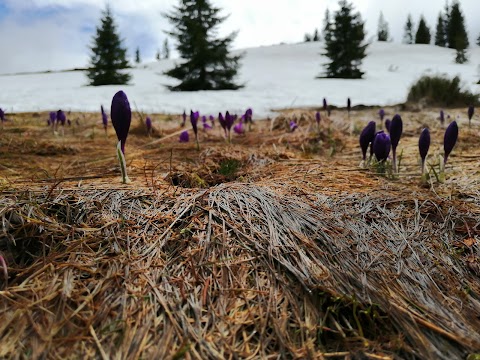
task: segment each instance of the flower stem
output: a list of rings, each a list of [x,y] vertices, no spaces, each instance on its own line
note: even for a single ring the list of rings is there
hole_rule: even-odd
[[[127,184],[131,182],[127,174],[126,163],[124,155],[121,148],[121,141],[119,141],[117,145],[117,156],[119,160],[121,172],[122,174],[122,182],[123,184]]]

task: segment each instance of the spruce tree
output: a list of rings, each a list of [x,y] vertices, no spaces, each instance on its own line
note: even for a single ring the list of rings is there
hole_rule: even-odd
[[[138,65],[141,61],[140,52],[140,50],[137,46],[135,53],[135,61]]]
[[[446,34],[446,25],[444,17],[441,12],[438,17],[437,22],[435,38],[435,45],[442,47],[446,47],[447,43]]]
[[[322,34],[325,41],[325,42],[329,41],[330,37],[331,29],[331,22],[329,9],[327,8],[325,12],[325,14],[323,28]]]
[[[219,16],[221,9],[211,5],[210,0],[179,0],[179,5],[170,13],[163,15],[172,23],[174,30],[167,33],[177,40],[177,49],[183,61],[170,70],[164,73],[168,76],[180,80],[180,84],[173,86],[169,86],[169,90],[180,91],[213,90],[235,89],[242,88],[234,80],[238,72],[240,56],[232,56],[229,52],[229,47],[235,37],[235,33],[225,38],[216,38],[216,28],[227,18]]]
[[[308,33],[307,32],[304,36],[304,42],[311,42],[312,40],[312,38],[310,34]]]
[[[450,9],[449,17],[448,26],[446,30],[448,45],[449,49],[450,48],[458,50],[456,51],[468,49],[469,43],[467,33],[465,28],[465,24],[464,17],[460,8],[460,5],[458,1],[454,1]]]
[[[388,23],[385,20],[383,14],[383,12],[380,12],[380,14],[378,24],[377,37],[378,41],[388,41],[389,35]]]
[[[480,34],[479,37],[477,39],[477,45],[480,46]]]
[[[126,57],[126,49],[122,45],[122,41],[117,33],[117,30],[110,7],[108,5],[102,14],[101,24],[97,27],[91,48],[92,54],[90,58],[90,66],[88,70],[87,75],[90,81],[90,85],[96,86],[113,84],[114,85],[127,84],[131,77],[131,75],[120,70],[130,67]]]
[[[406,23],[404,27],[404,33],[403,42],[407,44],[413,44],[414,42],[414,38],[413,31],[414,25],[410,14],[408,14]]]
[[[325,65],[326,76],[330,78],[361,78],[364,74],[360,68],[363,59],[366,55],[365,51],[368,45],[364,43],[365,34],[364,27],[364,22],[362,21],[360,13],[353,13],[353,5],[344,0],[340,0],[339,5],[340,9],[334,14],[334,22],[328,26],[328,30],[325,34],[325,54],[331,61]]]
[[[167,39],[166,37],[163,43],[163,58],[165,59],[169,59],[170,57],[170,49],[168,41],[168,37]]]
[[[156,56],[155,56],[157,61],[161,60],[161,55],[160,50],[157,50]]]
[[[316,28],[314,31],[312,39],[312,41],[316,42],[320,41],[320,37],[318,29]]]
[[[418,28],[416,34],[415,39],[415,43],[418,44],[430,44],[431,40],[431,36],[429,27],[428,27],[424,18],[422,14],[420,19]]]

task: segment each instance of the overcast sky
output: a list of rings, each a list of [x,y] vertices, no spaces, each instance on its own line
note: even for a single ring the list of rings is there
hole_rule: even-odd
[[[0,73],[23,71],[70,68],[85,66],[88,62],[90,44],[106,0],[0,0]],[[225,15],[230,14],[229,18],[221,25],[220,34],[225,35],[235,30],[240,31],[234,43],[234,48],[241,48],[302,41],[306,32],[312,33],[316,27],[321,28],[326,8],[337,10],[338,0],[212,0],[213,4],[222,8]],[[116,0],[110,1],[119,30],[132,58],[136,47],[139,46],[144,61],[153,60],[166,35],[162,31],[169,29],[169,23],[160,15],[178,4],[178,0]],[[411,13],[417,24],[420,14],[424,15],[434,35],[436,20],[439,12],[444,8],[445,0],[352,0],[355,7],[366,23],[367,39],[373,38],[376,32],[380,10],[389,24],[391,36],[396,43],[401,41],[407,14]],[[475,41],[480,33],[480,22],[476,18],[480,13],[480,0],[460,0],[461,8],[466,18],[466,24],[470,39],[470,46],[476,46]]]

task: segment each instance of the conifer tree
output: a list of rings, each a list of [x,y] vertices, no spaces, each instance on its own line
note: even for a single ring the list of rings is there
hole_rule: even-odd
[[[445,19],[442,13],[440,11],[437,21],[436,31],[435,38],[435,45],[442,47],[446,47],[447,43],[446,32],[446,24]]]
[[[137,47],[135,53],[135,61],[138,65],[141,62],[140,51],[139,47]]]
[[[383,14],[383,12],[380,12],[379,20],[378,24],[377,37],[378,41],[388,41],[389,35],[389,31],[388,24],[385,20]]]
[[[323,28],[322,34],[325,41],[325,42],[329,41],[330,37],[331,29],[331,22],[329,9],[327,8],[325,12],[325,14]]]
[[[307,32],[304,36],[304,42],[311,42],[312,40],[312,38],[310,34],[308,33]]]
[[[163,58],[165,59],[169,59],[170,57],[170,49],[168,41],[168,37],[167,39],[166,37],[163,43]]]
[[[90,58],[90,66],[87,73],[91,85],[95,86],[112,84],[116,85],[123,84],[127,84],[131,77],[131,75],[120,70],[130,67],[126,57],[126,48],[123,48],[122,41],[117,33],[117,28],[110,8],[108,5],[102,14],[101,24],[97,27],[91,48],[92,54]]]
[[[460,8],[460,5],[458,1],[454,1],[450,8],[448,24],[446,31],[448,44],[448,47],[454,49],[459,50],[463,50],[469,47],[469,43],[467,33],[465,28],[465,24],[464,17]]]
[[[155,56],[157,61],[161,60],[161,55],[160,50],[157,50],[156,56]]]
[[[334,21],[329,26],[327,22],[328,29],[325,33],[325,55],[330,59],[329,63],[325,64],[326,76],[332,78],[361,78],[364,74],[360,68],[363,59],[366,55],[365,51],[368,45],[364,43],[365,34],[364,27],[364,22],[362,21],[360,13],[353,13],[353,5],[344,0],[340,0],[339,5],[340,9],[334,14]]]
[[[480,47],[480,34],[479,37],[477,39],[477,45],[479,45]]]
[[[177,49],[183,61],[164,74],[179,80],[180,84],[168,87],[175,91],[218,90],[228,89],[233,90],[243,86],[234,82],[238,72],[240,56],[234,56],[229,53],[229,47],[235,37],[235,33],[225,38],[215,38],[218,25],[226,19],[219,14],[222,9],[212,6],[209,0],[179,0],[179,5],[175,7],[173,11],[164,15],[172,24],[174,29],[167,33],[177,40]]]
[[[407,44],[413,44],[414,42],[414,34],[413,36],[414,29],[413,31],[414,25],[410,14],[408,14],[406,23],[404,27],[404,33],[403,42]]]
[[[430,44],[431,40],[431,36],[429,27],[428,27],[424,18],[423,15],[420,18],[419,25],[416,34],[415,39],[415,43],[418,44]]]
[[[316,42],[320,41],[320,37],[318,29],[316,28],[314,31],[312,39],[312,41]]]

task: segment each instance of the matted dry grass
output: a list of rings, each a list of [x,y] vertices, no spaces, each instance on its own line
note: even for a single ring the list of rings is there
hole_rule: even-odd
[[[73,154],[39,155],[34,152],[48,144],[59,146],[63,139],[31,140],[10,135],[10,143],[1,142],[1,148],[21,149],[5,159],[3,190],[0,199],[0,249],[9,263],[9,282],[0,293],[0,358],[164,358],[169,359],[288,358],[463,358],[480,350],[479,253],[480,200],[478,182],[478,150],[461,143],[455,152],[446,184],[420,185],[414,154],[417,124],[413,113],[407,120],[401,181],[387,179],[360,169],[356,139],[338,131],[341,121],[333,118],[332,133],[312,149],[312,135],[305,130],[290,134],[264,127],[226,146],[214,136],[209,137],[198,154],[189,144],[177,145],[175,137],[156,140],[132,136],[127,147],[127,160],[134,184],[121,186],[110,139],[99,138],[63,144],[78,150]],[[35,169],[21,174],[22,165],[35,159]],[[432,123],[432,140],[442,132]],[[479,144],[475,132],[469,133],[469,142]],[[239,165],[232,172],[222,166]],[[363,111],[357,118],[372,116]]]

